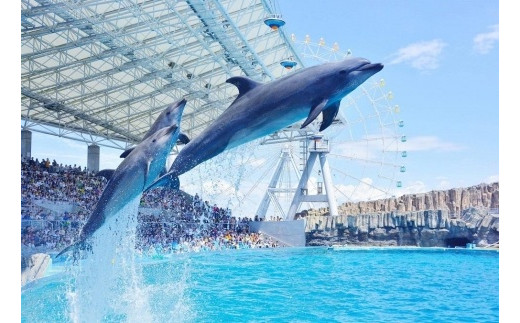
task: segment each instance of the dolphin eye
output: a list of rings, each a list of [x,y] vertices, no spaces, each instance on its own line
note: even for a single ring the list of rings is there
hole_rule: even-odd
[[[152,142],[155,143],[156,141],[156,139],[153,139]]]
[[[167,115],[170,115],[171,112],[169,111],[168,110]]]
[[[344,75],[348,73],[347,72],[346,70],[340,70],[339,73],[340,75]]]

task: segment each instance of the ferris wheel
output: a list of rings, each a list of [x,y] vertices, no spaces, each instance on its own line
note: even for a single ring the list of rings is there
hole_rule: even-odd
[[[330,174],[325,174],[321,167],[305,168],[309,154],[309,136],[315,135],[319,126],[317,121],[309,126],[309,131],[303,135],[298,125],[275,134],[268,139],[257,140],[221,154],[198,169],[199,177],[192,181],[192,185],[199,185],[198,190],[213,200],[225,195],[229,206],[240,211],[238,216],[250,216],[260,213],[268,219],[279,218],[286,218],[302,175],[307,171],[308,183],[305,189],[310,194],[323,194],[325,190],[325,175],[329,175],[333,184],[335,197],[340,208],[345,203],[383,199],[398,195],[402,184],[400,177],[406,170],[405,162],[407,154],[402,148],[406,138],[402,133],[404,122],[400,118],[400,107],[394,100],[394,95],[387,87],[384,79],[377,74],[348,95],[342,100],[337,120],[321,134],[329,147],[327,157]],[[350,50],[341,51],[337,42],[329,48],[323,39],[313,43],[308,35],[300,41],[292,34],[291,39],[294,50],[306,67],[332,61],[341,60],[353,54]],[[291,56],[280,63],[286,74],[291,73],[296,61]],[[321,208],[321,204],[315,201],[302,203],[297,210]]]

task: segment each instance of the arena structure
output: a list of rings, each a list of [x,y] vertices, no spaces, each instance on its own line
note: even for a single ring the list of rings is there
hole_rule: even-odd
[[[268,82],[308,65],[344,58],[352,52],[341,53],[337,44],[328,49],[323,38],[314,46],[307,35],[303,41],[296,41],[294,34],[288,36],[282,27],[285,23],[271,1],[242,1],[193,0],[187,1],[69,1],[23,0],[21,14],[21,119],[22,157],[31,157],[31,132],[38,132],[83,142],[88,145],[87,170],[99,171],[100,145],[123,150],[138,143],[162,110],[168,105],[185,97],[188,101],[182,119],[181,130],[191,138],[196,137],[231,104],[238,94],[237,88],[225,81],[232,76],[246,76],[261,82]],[[350,129],[335,131],[349,134],[348,142],[332,141],[327,138],[316,147],[317,120],[302,130],[297,123],[262,139],[259,144],[277,146],[276,157],[266,160],[278,160],[278,164],[266,168],[270,171],[276,169],[262,198],[255,198],[255,205],[259,205],[256,214],[263,218],[270,206],[283,218],[292,218],[302,203],[327,203],[332,215],[338,214],[334,191],[344,200],[356,200],[357,191],[369,190],[371,199],[391,196],[402,185],[395,176],[406,169],[396,158],[406,157],[406,152],[399,152],[398,143],[406,141],[406,136],[396,135],[395,129],[403,126],[403,121],[396,121],[394,114],[400,108],[389,104],[392,92],[383,93],[384,81],[380,79],[343,100],[350,113],[339,113],[333,125],[348,125]],[[326,154],[339,162],[330,166],[326,163],[311,176],[312,166],[316,160],[324,161]],[[288,142],[296,143],[301,162],[295,162],[291,151],[279,147]],[[328,143],[349,148],[357,154],[333,153]],[[332,177],[349,181],[348,191],[333,186]],[[317,194],[306,193],[307,180],[312,181],[313,177],[323,178],[312,184]],[[347,174],[338,163],[356,161],[358,166],[350,164]],[[277,199],[279,194],[285,194],[290,207]],[[251,192],[257,188],[257,181],[245,190]],[[379,144],[377,156],[374,152],[374,143]],[[363,111],[362,99],[370,111]],[[172,156],[183,147],[176,146]],[[250,197],[242,195],[240,203]],[[381,181],[375,184],[370,178]]]
[[[263,20],[275,14],[267,1],[219,1],[215,0],[163,1],[76,1],[22,0],[21,21],[21,101],[22,154],[30,157],[31,130],[89,143],[89,169],[98,171],[99,146],[124,149],[139,142],[148,130],[158,114],[169,104],[185,97],[188,101],[180,128],[190,137],[196,136],[231,103],[238,93],[236,87],[225,82],[231,76],[243,75],[262,82],[273,80],[288,72],[280,62],[292,57],[296,63],[295,70],[304,66],[293,49],[283,29],[271,29]]]
[[[21,119],[22,157],[31,158],[31,132],[38,132],[83,142],[88,145],[87,170],[99,171],[100,146],[122,149],[138,144],[158,115],[168,105],[182,98],[188,101],[182,119],[181,130],[191,138],[195,137],[232,103],[238,93],[236,87],[225,82],[229,77],[242,75],[264,83],[274,80],[294,69],[305,67],[279,23],[281,20],[272,3],[263,0],[247,1],[190,0],[186,1],[79,1],[22,0],[21,21]],[[299,135],[299,126],[286,132],[289,139]]]

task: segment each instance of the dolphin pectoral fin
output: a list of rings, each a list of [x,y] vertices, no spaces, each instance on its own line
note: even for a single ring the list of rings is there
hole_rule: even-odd
[[[239,92],[237,99],[242,96],[249,91],[257,86],[262,84],[246,77],[240,76],[236,76],[230,78],[226,80],[226,82],[234,85],[238,88]]]
[[[320,132],[324,130],[330,126],[337,115],[339,110],[340,105],[340,101],[337,102],[327,107],[322,113],[322,123],[319,130]]]
[[[146,188],[146,184],[148,180],[149,172],[151,164],[151,162],[152,161],[148,160],[145,166],[144,173],[144,177],[143,190],[147,189]]]
[[[166,173],[166,174],[162,176],[152,183],[149,187],[145,189],[145,192],[152,189],[159,187],[163,187],[178,190],[180,186],[180,182],[178,176],[176,176],[170,173]]]
[[[183,143],[181,144],[186,144],[190,142],[190,141],[189,137],[185,134],[183,133],[179,133],[178,138],[178,142]]]
[[[108,180],[110,180],[112,176],[115,171],[114,169],[105,169],[98,172],[97,172],[95,176],[99,176],[103,177]]]
[[[311,110],[307,118],[303,124],[302,123],[301,129],[305,127],[313,121],[323,110],[327,104],[328,100],[326,99],[325,99],[322,101],[317,105],[311,108]]]
[[[131,148],[130,148],[124,151],[120,156],[120,158],[125,158],[133,151],[135,147]]]

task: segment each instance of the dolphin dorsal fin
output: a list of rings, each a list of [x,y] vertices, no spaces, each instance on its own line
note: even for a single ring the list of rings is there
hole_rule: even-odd
[[[130,148],[124,151],[120,156],[120,158],[125,158],[133,151],[135,147],[131,147],[133,148]]]
[[[178,142],[182,143],[183,144],[188,144],[190,141],[189,137],[185,134],[183,133],[179,133],[178,138]]]
[[[241,76],[236,76],[230,78],[226,80],[226,82],[234,85],[238,88],[239,92],[237,99],[242,96],[249,91],[257,86],[263,84],[259,82],[257,82],[249,78]]]

